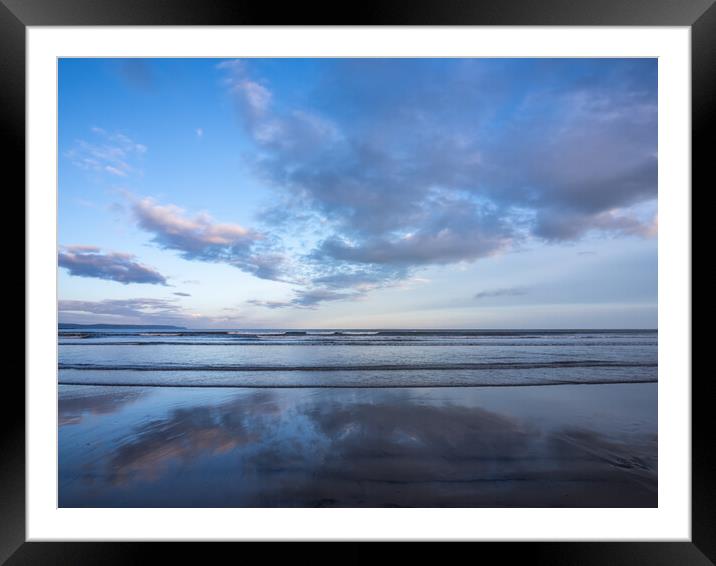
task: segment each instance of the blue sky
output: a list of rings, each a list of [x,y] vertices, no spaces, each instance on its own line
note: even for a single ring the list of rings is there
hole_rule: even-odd
[[[653,59],[64,59],[59,62],[59,307],[61,322],[171,324],[193,327],[310,328],[657,328],[657,61]]]

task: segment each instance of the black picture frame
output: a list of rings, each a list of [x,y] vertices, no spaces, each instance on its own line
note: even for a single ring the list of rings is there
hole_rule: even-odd
[[[711,173],[708,139],[713,129],[710,108],[716,98],[716,0],[495,0],[487,2],[447,0],[384,1],[345,5],[286,3],[279,8],[273,4],[241,1],[155,0],[0,0],[0,112],[6,159],[5,174],[13,171],[15,182],[6,184],[6,193],[14,192],[18,199],[25,182],[25,34],[27,26],[178,25],[450,25],[601,26],[690,26],[692,45],[692,184],[706,185]],[[598,564],[703,565],[716,563],[716,473],[709,424],[715,389],[712,376],[705,373],[692,380],[692,534],[691,542],[573,542],[488,543],[490,551],[498,550],[501,561],[526,560],[554,565],[569,564]],[[0,562],[13,566],[23,564],[122,564],[150,562],[155,554],[166,560],[170,551],[167,544],[122,542],[105,543],[25,542],[25,430],[24,385],[17,372],[8,371],[4,377],[5,401],[0,416]],[[183,544],[180,551],[183,558],[210,561],[216,545]]]

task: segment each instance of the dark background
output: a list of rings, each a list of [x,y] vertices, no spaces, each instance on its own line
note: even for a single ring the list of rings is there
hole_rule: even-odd
[[[6,249],[19,255],[18,228],[12,221],[24,211],[25,77],[25,27],[45,25],[466,25],[691,26],[692,39],[692,185],[714,186],[708,142],[713,142],[714,121],[710,111],[716,96],[716,8],[713,0],[430,0],[341,3],[286,3],[204,0],[0,0],[0,130],[5,146],[2,153],[6,219]],[[250,556],[238,553],[235,546],[200,543],[25,543],[25,430],[23,362],[7,350],[0,418],[0,562],[13,566],[34,564],[138,564],[179,559],[211,563],[227,550],[230,561],[251,560]],[[648,564],[653,565],[707,565],[716,562],[716,469],[713,446],[709,433],[714,392],[713,378],[706,370],[692,379],[692,542],[624,543],[481,543],[475,554],[461,554],[471,561],[494,563],[528,562],[556,565]],[[361,559],[384,547],[353,543],[340,554],[332,554],[333,547],[324,547],[336,561]],[[20,310],[21,300],[8,293],[5,317],[11,336],[25,335],[14,322],[25,319]],[[24,255],[11,264],[16,275],[24,261]],[[441,549],[441,562],[451,558]],[[669,187],[669,190],[689,190],[689,187]],[[685,379],[690,376],[664,376]]]

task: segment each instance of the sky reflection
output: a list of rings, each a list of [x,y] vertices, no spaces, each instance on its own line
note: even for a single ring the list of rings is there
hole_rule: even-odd
[[[93,415],[94,421],[65,422],[60,429],[60,506],[209,506],[656,506],[656,418],[646,399],[656,396],[656,384],[633,385],[451,390],[390,389],[386,390],[226,390],[186,391],[167,389],[61,387],[60,415]],[[125,403],[115,404],[115,412],[101,412],[112,395]],[[96,390],[96,395],[73,393],[74,389]],[[611,410],[623,416],[614,420]]]

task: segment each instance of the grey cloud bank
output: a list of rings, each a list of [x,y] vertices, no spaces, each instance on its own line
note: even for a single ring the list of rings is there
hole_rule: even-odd
[[[75,312],[138,318],[153,317],[175,317],[182,313],[181,308],[170,300],[150,298],[138,298],[136,299],[110,299],[99,301],[65,300],[60,300],[58,310],[62,312]]]
[[[187,309],[179,304],[179,299],[175,298],[169,299],[140,297],[128,299],[82,300],[59,300],[58,305],[58,310],[60,314],[60,322],[93,323],[104,323],[176,325],[192,328],[197,327],[257,326],[265,324],[261,319],[246,319],[241,317],[240,313],[235,313],[230,316],[214,316],[202,315]]]

